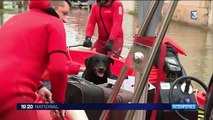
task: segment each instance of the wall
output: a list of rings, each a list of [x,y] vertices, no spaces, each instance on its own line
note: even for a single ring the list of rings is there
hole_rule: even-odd
[[[130,12],[134,12],[135,10],[135,1],[126,1],[128,0],[124,1],[124,0],[120,2],[122,2],[124,7],[124,11],[128,13]]]
[[[209,15],[208,24],[208,28],[213,30],[213,1],[211,1],[211,3]]]
[[[208,27],[209,16],[212,16],[212,13],[211,15],[209,14],[210,10],[211,1],[199,1],[193,0],[195,1],[181,1],[179,2],[177,7],[173,16],[173,20],[182,22],[187,23],[191,25],[199,26],[204,27]],[[164,16],[166,12],[169,5],[169,1],[166,1],[164,4],[162,11],[162,15]],[[197,15],[195,14],[196,19],[192,19],[192,11],[197,12]]]
[[[179,1],[178,5],[173,16],[173,20],[178,21],[192,25],[206,28],[213,29],[213,1],[206,0],[204,1],[196,0],[192,0],[190,1]],[[134,9],[137,9],[137,5],[135,1],[122,1],[124,7],[124,11],[128,13],[132,13],[137,10]],[[166,14],[170,1],[165,1],[164,5],[161,12],[162,12],[163,17]],[[192,13],[193,11],[197,12],[196,19],[192,19]]]

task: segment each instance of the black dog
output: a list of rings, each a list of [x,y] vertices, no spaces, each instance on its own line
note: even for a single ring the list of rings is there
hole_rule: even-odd
[[[83,78],[89,81],[94,83],[95,84],[99,84],[106,83],[107,81],[107,77],[111,76],[110,64],[114,64],[114,60],[110,57],[102,54],[97,54],[95,55],[94,55],[86,59],[85,63],[86,67],[86,69],[83,74]]]

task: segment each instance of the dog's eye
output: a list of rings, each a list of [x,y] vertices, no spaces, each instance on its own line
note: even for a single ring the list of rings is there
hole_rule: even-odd
[[[96,62],[100,62],[100,60],[98,59],[96,59]]]

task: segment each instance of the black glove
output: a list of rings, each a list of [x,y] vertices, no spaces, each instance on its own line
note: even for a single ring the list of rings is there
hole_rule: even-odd
[[[85,39],[85,41],[83,43],[83,47],[91,47],[92,46],[91,37],[86,36]]]
[[[104,51],[112,51],[112,47],[114,42],[113,40],[108,40],[107,44],[102,48]]]

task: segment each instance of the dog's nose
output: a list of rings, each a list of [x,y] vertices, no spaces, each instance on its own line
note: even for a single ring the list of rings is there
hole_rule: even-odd
[[[99,67],[99,71],[103,72],[104,71],[104,67]]]

